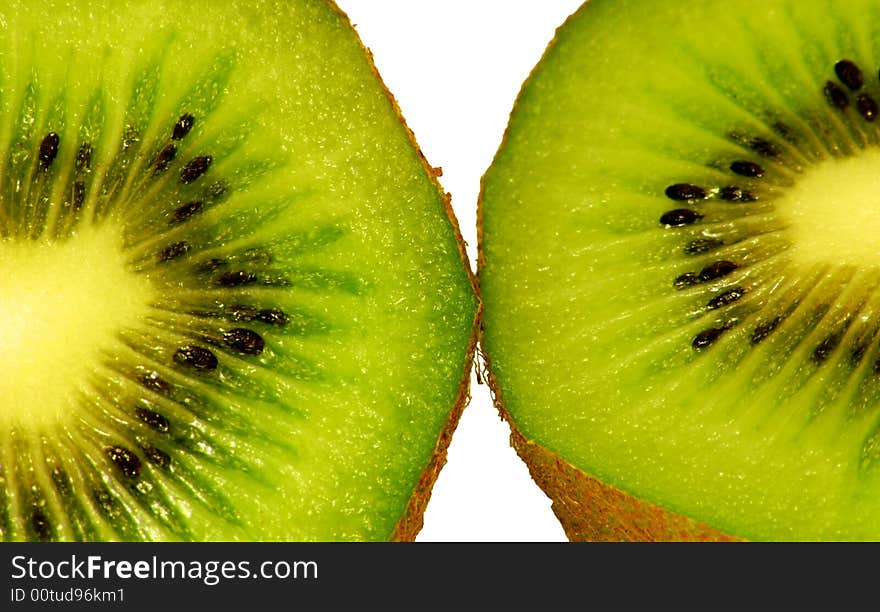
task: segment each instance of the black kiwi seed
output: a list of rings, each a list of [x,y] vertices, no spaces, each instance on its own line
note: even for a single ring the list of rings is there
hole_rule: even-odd
[[[739,267],[737,264],[729,261],[718,261],[702,269],[699,275],[699,280],[705,282],[723,277],[731,273]]]
[[[747,177],[762,178],[765,172],[763,167],[756,163],[744,160],[736,160],[730,166],[730,170],[739,175]]]
[[[825,338],[814,350],[812,355],[812,359],[815,363],[820,364],[826,361],[833,351],[839,344],[842,337],[838,334],[832,334]]]
[[[755,137],[749,141],[748,146],[753,151],[764,157],[774,158],[779,156],[781,152],[775,144],[765,139],[759,137]]]
[[[773,125],[774,131],[787,142],[790,144],[797,144],[798,139],[793,128],[780,121],[776,121]]]
[[[215,355],[209,350],[202,347],[189,345],[182,347],[176,351],[173,358],[176,363],[186,366],[196,371],[204,372],[208,372],[216,370],[218,366],[218,361]]]
[[[233,328],[223,334],[226,345],[242,354],[253,355],[258,355],[262,353],[265,344],[263,338],[257,333],[251,330],[244,328]]]
[[[708,195],[707,191],[700,187],[692,184],[681,183],[668,186],[665,191],[665,195],[670,199],[677,201],[689,201],[706,199]]]
[[[289,317],[282,311],[274,309],[265,309],[259,311],[256,315],[256,319],[262,322],[278,326],[285,326],[289,321]]]
[[[782,320],[780,316],[760,324],[756,327],[751,336],[751,343],[756,346],[764,340],[778,327]]]
[[[83,143],[78,150],[76,158],[76,170],[79,172],[90,169],[91,165],[91,159],[93,151],[91,143]]]
[[[38,157],[40,166],[43,171],[48,170],[58,154],[60,139],[58,133],[51,132],[45,136],[40,145]]]
[[[834,67],[835,72],[841,82],[851,90],[855,91],[861,88],[863,84],[863,76],[861,71],[855,63],[849,60],[844,59],[837,62]]]
[[[192,201],[181,206],[174,211],[172,218],[168,223],[172,225],[183,223],[202,210],[204,203],[200,201]]]
[[[724,292],[716,296],[709,301],[707,305],[708,309],[717,309],[733,303],[739,300],[745,294],[745,290],[739,286],[730,290]]]
[[[830,104],[842,111],[846,109],[849,104],[849,100],[844,90],[832,81],[829,81],[825,84],[824,91],[826,98]]]
[[[880,111],[880,107],[878,107],[878,103],[870,96],[866,94],[859,94],[857,98],[856,105],[858,111],[865,120],[870,121],[874,121]]]
[[[880,357],[878,357],[875,361],[873,368],[874,373],[876,374],[880,374]]]
[[[257,280],[257,275],[243,271],[233,271],[222,274],[216,281],[218,285],[226,287],[236,287],[254,284]]]
[[[73,206],[76,211],[81,209],[85,201],[86,192],[85,183],[82,181],[75,181],[73,185]]]
[[[68,474],[62,469],[55,467],[51,472],[51,477],[52,481],[59,493],[66,495],[70,494],[72,490],[72,482]]]
[[[40,506],[34,505],[31,512],[31,528],[33,532],[37,537],[39,542],[51,541],[52,532],[51,523],[43,510]]]
[[[735,186],[728,186],[720,189],[720,196],[722,200],[736,202],[752,202],[757,200],[757,197],[752,193]]]
[[[141,463],[137,455],[128,449],[120,446],[107,447],[106,452],[108,456],[118,467],[124,476],[131,478],[135,478],[140,475]]]
[[[182,240],[169,245],[160,251],[159,256],[160,261],[166,262],[180,257],[186,254],[190,249],[190,245]]]
[[[208,169],[213,161],[211,156],[197,156],[187,163],[181,171],[180,177],[180,181],[185,184],[192,183],[202,176]]]
[[[854,367],[860,363],[864,357],[868,349],[868,344],[863,341],[858,343],[851,349],[850,358],[850,364]]]
[[[694,255],[706,253],[723,246],[724,241],[716,238],[701,238],[690,241],[684,248],[684,253],[688,255]]]
[[[724,327],[719,328],[710,328],[699,333],[692,341],[692,348],[695,350],[701,350],[709,347],[728,329]]]
[[[689,272],[680,275],[675,279],[673,284],[675,288],[680,290],[698,284],[700,281],[697,275],[693,272]]]
[[[153,371],[144,374],[140,379],[140,380],[144,387],[161,394],[168,394],[171,390],[171,385],[161,378],[159,376],[157,372]]]
[[[170,423],[168,419],[161,414],[151,410],[141,407],[137,407],[135,412],[138,419],[156,431],[163,433],[168,433],[170,430]]]
[[[153,172],[154,176],[160,174],[165,171],[176,156],[177,152],[176,146],[172,144],[168,144],[158,153],[154,166],[154,170]]]
[[[149,446],[143,449],[144,453],[148,461],[155,464],[164,469],[169,469],[171,462],[171,457],[166,453],[152,446]]]
[[[172,140],[181,140],[188,135],[195,123],[195,117],[188,113],[181,115],[175,124],[172,133]]]
[[[660,223],[668,227],[678,227],[691,224],[703,217],[702,215],[690,209],[674,209],[663,214],[660,219]]]

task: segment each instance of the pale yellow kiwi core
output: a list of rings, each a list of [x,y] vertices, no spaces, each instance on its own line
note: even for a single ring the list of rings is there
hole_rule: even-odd
[[[787,233],[792,241],[790,252],[794,262],[806,265],[849,265],[861,267],[880,267],[880,150],[869,149],[856,156],[825,161],[807,171],[777,202],[776,208],[788,221]]]
[[[119,347],[119,332],[144,318],[154,292],[148,279],[126,269],[118,232],[105,229],[84,231],[62,242],[0,240],[0,394],[0,427],[7,428],[10,424],[48,425],[75,417],[83,403],[77,400],[100,363],[113,359],[113,347]]]

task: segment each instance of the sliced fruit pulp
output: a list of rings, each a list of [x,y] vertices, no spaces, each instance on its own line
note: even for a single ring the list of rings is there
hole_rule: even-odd
[[[5,402],[0,412],[0,535],[5,539],[386,539],[402,516],[460,392],[477,303],[441,193],[343,14],[324,1],[263,3],[190,1],[141,3],[7,3],[0,11],[0,167],[0,280],[4,288],[2,333],[17,349],[3,357]]]
[[[522,434],[611,485],[742,538],[880,538],[880,472],[878,464],[880,306],[875,289],[880,278],[876,226],[880,211],[873,203],[880,136],[870,103],[880,99],[878,5],[872,2],[666,2],[661,5],[591,0],[566,24],[520,94],[505,141],[483,182],[480,284],[485,306],[483,342],[505,406]],[[861,67],[864,83],[852,88],[838,72],[841,59]]]

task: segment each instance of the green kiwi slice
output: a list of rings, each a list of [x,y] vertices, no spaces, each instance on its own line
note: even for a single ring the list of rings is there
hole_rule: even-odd
[[[376,540],[414,537],[452,429],[465,399],[477,300],[449,204],[345,16],[325,0],[278,1],[30,2],[13,0],[0,7],[0,334],[3,338],[0,413],[0,540]]]
[[[880,164],[880,3],[869,1],[830,2],[797,0],[662,2],[591,0],[568,20],[522,90],[503,143],[482,187],[480,280],[485,309],[483,340],[499,402],[514,426],[514,441],[550,494],[571,538],[879,539],[880,535],[880,264],[878,257]]]

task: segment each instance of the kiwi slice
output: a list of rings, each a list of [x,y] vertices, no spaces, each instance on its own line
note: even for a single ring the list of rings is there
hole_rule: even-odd
[[[658,539],[734,537],[744,539],[880,539],[880,295],[878,177],[880,173],[880,3],[765,0],[643,3],[632,0],[591,0],[569,19],[521,91],[504,142],[483,182],[479,281],[485,305],[483,341],[500,405],[514,425],[514,442],[550,495],[571,539]]]
[[[347,540],[412,538],[464,400],[477,301],[449,205],[344,14],[324,0],[269,1],[33,2],[13,0],[0,8],[0,328],[3,337],[0,424],[0,536],[5,540]]]

